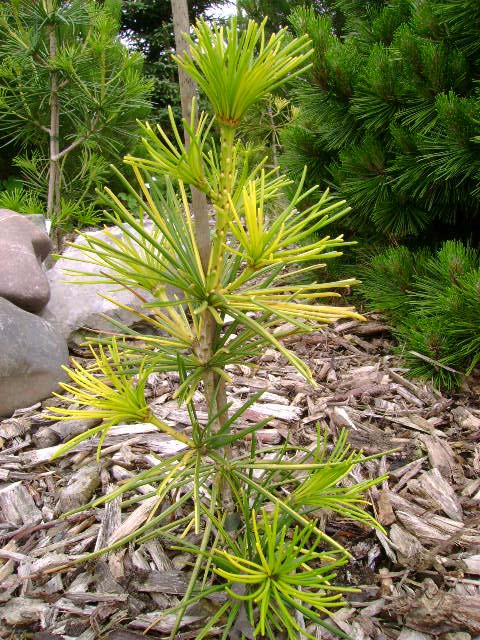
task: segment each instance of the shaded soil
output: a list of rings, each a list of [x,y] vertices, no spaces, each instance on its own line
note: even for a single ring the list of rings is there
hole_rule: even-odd
[[[282,358],[268,349],[256,368],[235,367],[228,397],[237,405],[259,389],[268,387],[268,391],[245,415],[247,423],[272,415],[271,424],[258,435],[263,442],[280,443],[287,437],[308,446],[316,441],[316,423],[327,426],[332,442],[343,427],[348,427],[351,445],[369,454],[396,450],[353,471],[359,480],[389,472],[389,480],[370,493],[374,513],[386,530],[386,536],[335,517],[325,519],[326,532],[349,548],[355,560],[342,571],[338,581],[361,590],[347,596],[348,604],[332,617],[336,625],[355,640],[470,640],[480,637],[480,408],[478,401],[479,382],[473,378],[456,397],[445,396],[426,384],[408,380],[393,350],[387,328],[374,318],[367,323],[346,322],[323,331],[290,339],[288,346],[309,363],[319,387],[313,390]],[[55,447],[87,426],[85,422],[51,424],[43,407],[59,401],[55,398],[0,422],[0,638],[32,637],[42,640],[66,638],[125,640],[167,637],[174,619],[166,616],[143,635],[167,608],[179,601],[185,589],[189,557],[167,553],[158,540],[120,550],[94,562],[72,566],[67,563],[129,532],[149,516],[144,503],[121,514],[118,502],[63,519],[60,515],[114,488],[137,471],[149,468],[172,451],[172,441],[145,425],[113,428],[105,441],[100,465],[95,460],[95,442],[84,443],[65,457],[49,462]],[[188,425],[188,417],[172,398],[177,383],[174,376],[153,375],[146,390],[158,416],[178,427]],[[203,620],[211,614],[213,603],[207,602],[189,614],[178,638],[195,638]],[[317,628],[317,638],[328,640],[331,636]],[[199,418],[206,413],[198,401]]]

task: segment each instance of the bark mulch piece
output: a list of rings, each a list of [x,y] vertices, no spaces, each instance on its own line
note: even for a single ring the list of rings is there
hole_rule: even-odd
[[[228,395],[235,408],[260,389],[268,389],[244,416],[243,426],[272,415],[271,423],[259,432],[261,442],[278,444],[288,437],[307,446],[317,439],[317,424],[327,428],[333,442],[342,428],[348,428],[350,444],[368,454],[396,450],[353,471],[358,480],[388,472],[390,478],[370,493],[374,513],[386,530],[386,534],[365,529],[336,517],[326,519],[325,530],[349,548],[355,560],[340,573],[338,582],[360,588],[333,617],[334,623],[355,640],[472,640],[480,636],[480,409],[475,381],[453,397],[445,396],[429,385],[407,379],[389,339],[388,327],[375,317],[366,323],[348,321],[312,334],[288,338],[286,344],[310,364],[319,387],[312,389],[280,355],[268,348],[253,370],[245,366],[232,368]],[[189,560],[180,553],[173,557],[165,552],[159,540],[123,549],[88,563],[72,565],[72,561],[135,530],[149,516],[151,498],[121,513],[118,500],[100,508],[62,518],[60,514],[74,509],[111,490],[140,471],[157,464],[159,458],[177,451],[179,445],[147,424],[114,427],[106,438],[99,463],[95,457],[96,442],[84,442],[65,457],[49,462],[52,455],[63,442],[96,423],[79,420],[53,424],[46,419],[46,406],[60,401],[52,398],[0,422],[0,638],[31,637],[40,640],[63,638],[134,640],[165,637],[171,630],[175,618],[161,613],[180,601],[187,585]],[[152,375],[146,392],[157,415],[174,426],[188,428],[188,414],[174,401],[175,376]],[[205,602],[189,611],[177,637],[195,639],[197,630],[212,613],[215,603]],[[207,419],[200,395],[196,398],[199,421]],[[328,640],[332,637],[318,628],[317,638]],[[153,489],[147,485],[140,489],[146,495]]]

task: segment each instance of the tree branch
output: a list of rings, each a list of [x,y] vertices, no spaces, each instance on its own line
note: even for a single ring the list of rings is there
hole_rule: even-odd
[[[33,124],[43,131],[49,135],[50,135],[50,128],[44,125],[40,122],[37,120],[33,120]]]
[[[98,124],[99,120],[99,114],[97,114],[92,122],[91,129],[88,133],[81,137],[76,140],[57,154],[56,156],[52,158],[55,162],[60,160],[77,147],[82,144],[90,137],[96,133],[96,128]]]

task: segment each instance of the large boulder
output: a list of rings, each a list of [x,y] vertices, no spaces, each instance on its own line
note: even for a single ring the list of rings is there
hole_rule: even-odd
[[[86,241],[81,237],[64,251],[63,255],[47,273],[51,294],[49,304],[41,315],[56,324],[61,334],[72,346],[82,341],[85,330],[106,331],[118,330],[109,318],[127,326],[131,326],[139,321],[139,317],[102,297],[107,296],[131,308],[139,310],[142,305],[141,300],[132,292],[112,284],[91,283],[91,280],[102,279],[101,273],[106,271],[105,267],[90,263],[87,255],[82,252],[81,247]],[[92,231],[84,235],[98,237],[112,245],[111,239],[102,231]],[[69,276],[64,270],[76,270],[91,274],[91,277]],[[111,227],[108,231],[118,238],[121,232],[117,227]],[[146,293],[142,290],[141,295],[146,297]],[[85,279],[85,284],[81,283]]]
[[[0,416],[9,416],[16,409],[30,406],[47,397],[58,388],[58,383],[68,377],[60,367],[68,363],[68,350],[66,342],[58,333],[53,326],[38,316],[21,309],[5,299],[0,298]]]
[[[49,287],[46,275],[42,267],[42,263],[53,247],[48,236],[31,221],[19,214],[7,209],[0,209],[0,296],[26,311],[38,313],[45,307],[49,299]]]

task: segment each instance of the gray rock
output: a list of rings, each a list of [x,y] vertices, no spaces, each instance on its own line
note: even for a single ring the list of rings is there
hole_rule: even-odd
[[[43,232],[48,235],[47,225],[45,216],[41,214],[21,214],[24,218],[30,221],[39,229]]]
[[[48,236],[32,222],[23,216],[8,209],[0,209],[0,297],[4,298],[22,309],[35,313],[39,312],[47,305],[49,298],[49,287],[47,278],[42,268],[42,263],[53,247]]]
[[[8,416],[16,409],[26,407],[46,398],[58,388],[58,382],[67,378],[60,366],[68,363],[68,349],[65,341],[57,332],[53,326],[38,316],[21,309],[5,299],[0,298],[0,416]]]
[[[125,305],[138,310],[142,304],[139,298],[133,293],[114,284],[76,284],[83,279],[79,276],[69,276],[64,270],[77,270],[87,272],[93,276],[84,279],[87,280],[101,278],[101,272],[106,269],[89,262],[79,262],[75,259],[89,260],[80,248],[84,242],[81,238],[76,240],[74,246],[69,246],[52,269],[47,272],[51,295],[49,303],[42,314],[47,320],[56,324],[61,335],[71,344],[78,344],[83,338],[83,330],[106,331],[119,330],[108,320],[111,318],[127,326],[131,326],[139,321],[138,316],[120,307],[100,296],[105,295]],[[112,243],[102,230],[84,234],[98,237],[107,242]],[[118,237],[121,232],[113,226],[109,231]],[[142,296],[147,297],[143,290]],[[150,313],[144,309],[143,313]]]

